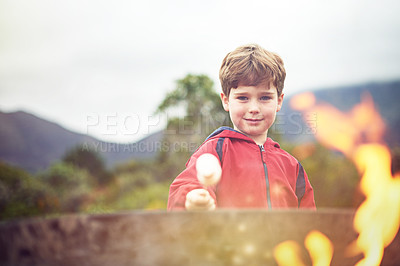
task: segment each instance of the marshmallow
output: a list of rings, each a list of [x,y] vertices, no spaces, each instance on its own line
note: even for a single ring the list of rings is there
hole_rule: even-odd
[[[199,181],[199,182],[205,186],[210,186],[215,184],[218,183],[221,177],[222,170],[219,161],[219,159],[213,155],[209,153],[204,153],[206,154],[203,154],[199,157],[198,158],[196,162],[197,177]]]

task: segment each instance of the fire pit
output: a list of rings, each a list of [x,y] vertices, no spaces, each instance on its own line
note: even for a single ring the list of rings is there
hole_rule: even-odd
[[[97,215],[72,215],[48,219],[33,219],[0,223],[0,265],[7,265],[276,265],[273,250],[279,244],[287,240],[295,240],[302,248],[301,255],[305,265],[312,265],[307,251],[304,247],[304,239],[311,230],[318,230],[330,239],[335,249],[331,265],[353,265],[363,257],[349,257],[346,253],[347,246],[358,237],[353,228],[354,210],[333,210],[329,209],[316,211],[300,211],[220,210],[212,212],[137,212]],[[400,265],[400,237],[398,233],[395,239],[385,250],[382,265]]]

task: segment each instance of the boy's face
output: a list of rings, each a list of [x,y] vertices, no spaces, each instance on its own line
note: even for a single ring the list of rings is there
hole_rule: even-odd
[[[245,86],[240,84],[236,89],[232,88],[229,97],[226,97],[225,94],[221,93],[221,98],[224,109],[230,113],[230,117],[235,129],[243,133],[253,139],[258,144],[262,144],[266,141],[268,130],[271,127],[275,120],[276,114],[281,108],[284,94],[278,97],[276,88],[272,85],[262,84],[255,86]]]

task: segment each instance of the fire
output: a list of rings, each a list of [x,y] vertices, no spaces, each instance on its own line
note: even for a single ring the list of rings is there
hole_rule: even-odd
[[[290,102],[291,107],[294,109],[301,111],[305,110],[315,105],[316,99],[314,95],[310,92],[307,92],[296,96],[296,99]]]
[[[302,111],[306,117],[316,113],[316,121],[312,122],[317,125],[315,136],[318,141],[329,148],[341,151],[346,155],[350,157],[357,146],[363,143],[376,142],[380,141],[385,130],[385,125],[382,119],[375,109],[372,97],[368,94],[364,94],[361,103],[353,107],[352,110],[346,113],[342,113],[334,107],[328,104],[321,104],[315,105],[315,99],[312,94],[306,93],[294,97],[291,103],[292,108]]]
[[[350,246],[349,251],[353,255],[363,252],[364,258],[356,265],[379,265],[383,256],[384,248],[392,242],[400,227],[400,176],[392,177],[390,170],[391,159],[389,150],[381,141],[385,128],[385,124],[375,108],[372,97],[368,94],[363,95],[361,103],[353,107],[351,111],[344,113],[327,104],[316,104],[314,95],[308,93],[293,97],[291,104],[294,109],[301,111],[306,115],[317,114],[317,129],[314,135],[318,141],[328,147],[342,152],[355,163],[361,176],[360,187],[366,198],[355,214],[354,227],[359,234],[357,240]]]
[[[306,237],[304,243],[310,255],[312,262],[314,266],[329,266],[332,259],[333,253],[333,246],[331,242],[325,235],[318,231],[311,231]],[[289,266],[296,265],[298,266],[305,265],[301,258],[301,250],[300,246],[297,242],[290,240],[278,244],[274,250],[274,256],[279,266]]]
[[[314,266],[329,266],[333,256],[333,246],[330,240],[325,235],[318,231],[311,231],[307,236],[305,240],[305,246],[309,252]]]
[[[360,171],[364,173],[360,184],[362,192],[366,195],[366,199],[357,211],[354,221],[354,227],[360,234],[354,245],[351,246],[350,251],[354,253],[360,250],[364,253],[365,257],[358,265],[379,265],[383,256],[384,248],[392,242],[400,226],[400,177],[392,178],[390,171],[390,152],[385,146],[376,144],[371,144],[367,145],[363,145],[357,149],[355,156],[356,164]]]
[[[274,250],[274,255],[275,259],[280,266],[290,266],[295,265],[302,266],[306,265],[302,262],[300,252],[301,254],[300,247],[297,242],[290,240],[283,242],[276,246]]]

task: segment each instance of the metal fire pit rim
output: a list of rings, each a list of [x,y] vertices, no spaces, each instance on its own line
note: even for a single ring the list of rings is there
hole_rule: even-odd
[[[49,217],[43,216],[13,219],[0,221],[0,227],[14,224],[29,223],[37,223],[45,221],[49,222],[62,219],[105,219],[113,217],[126,217],[134,215],[154,217],[157,216],[205,216],[226,215],[236,215],[240,214],[247,215],[245,214],[253,215],[251,214],[267,215],[312,215],[345,215],[354,216],[357,209],[345,208],[320,208],[316,210],[306,209],[292,209],[276,209],[272,210],[258,209],[219,209],[212,211],[177,211],[155,210],[129,210],[106,213],[70,213]]]
[[[321,208],[317,210],[280,209],[276,210],[245,209],[220,209],[209,212],[180,211],[168,212],[164,210],[151,211],[137,210],[95,214],[68,214],[55,217],[38,217],[0,222],[0,264],[13,265],[77,265],[85,261],[87,265],[159,265],[167,262],[171,265],[231,265],[238,256],[255,264],[274,265],[272,251],[278,244],[288,240],[297,242],[301,247],[302,256],[308,260],[308,254],[303,245],[305,239],[311,231],[316,230],[328,237],[332,242],[335,248],[332,265],[353,265],[363,256],[351,257],[346,256],[346,248],[358,237],[353,227],[354,209],[341,209]],[[400,255],[397,251],[400,246],[399,236],[386,250],[382,265],[396,265],[400,260]]]

